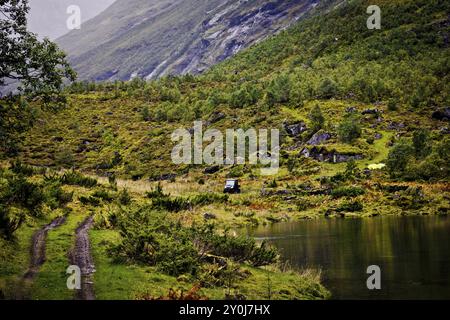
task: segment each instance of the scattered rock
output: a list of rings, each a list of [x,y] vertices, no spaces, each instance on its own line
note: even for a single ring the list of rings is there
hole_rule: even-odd
[[[349,106],[351,107],[347,107],[346,110],[347,113],[352,113],[357,112],[357,108],[353,106]]]
[[[432,118],[436,120],[445,121],[450,121],[450,107],[446,107],[446,108],[434,111],[432,115]]]
[[[161,181],[174,180],[176,178],[176,174],[168,173],[170,174],[163,174],[157,177],[153,177],[149,178],[149,181],[153,181],[151,182],[157,181]]]
[[[212,124],[217,122],[225,118],[227,116],[224,113],[216,111],[211,115],[209,119],[209,123]]]
[[[380,110],[376,108],[374,109],[367,109],[363,111],[362,110],[362,115],[378,115],[380,114]]]
[[[374,139],[377,140],[378,140],[382,139],[383,135],[381,133],[377,133],[374,135]]]
[[[316,133],[308,140],[307,144],[310,145],[318,145],[323,143],[327,141],[332,137],[330,133],[320,131]]]
[[[442,127],[441,129],[440,127],[440,132],[443,134],[450,134],[450,129],[447,127]]]
[[[207,220],[212,220],[217,218],[215,214],[209,213],[205,213],[203,216],[204,219]]]
[[[60,142],[64,141],[64,138],[59,136],[58,137],[54,137],[53,136],[52,141],[56,142]]]
[[[289,124],[286,122],[283,123],[283,126],[288,135],[292,137],[296,137],[307,130],[307,126],[306,125],[303,121],[292,124]]]
[[[404,123],[391,122],[391,124],[390,122],[387,128],[390,130],[400,130],[405,128],[406,127]]]
[[[316,147],[316,146],[310,149],[304,148],[300,153],[307,158],[312,158],[318,161],[323,162],[339,163],[346,162],[352,160],[359,160],[363,159],[363,155],[359,154],[341,153],[334,150],[329,151],[323,147]]]
[[[219,171],[220,170],[220,166],[219,165],[215,165],[215,166],[208,167],[204,169],[203,173],[206,174],[213,174]]]

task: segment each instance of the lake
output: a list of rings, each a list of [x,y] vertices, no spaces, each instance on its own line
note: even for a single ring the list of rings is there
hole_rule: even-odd
[[[332,299],[450,299],[450,216],[395,216],[360,219],[323,219],[281,223],[249,229],[249,234],[260,240],[266,240],[280,249],[283,259],[288,260],[292,266],[302,268],[321,268],[324,284],[332,293]],[[368,290],[366,283],[369,276],[366,272],[369,265],[378,265],[381,269],[381,290]]]

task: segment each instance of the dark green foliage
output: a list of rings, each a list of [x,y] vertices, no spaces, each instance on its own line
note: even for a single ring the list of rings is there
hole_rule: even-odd
[[[338,212],[358,212],[363,210],[363,205],[359,200],[355,200],[353,201],[347,201],[341,204],[336,210]]]
[[[443,179],[447,179],[450,175],[449,163],[450,157],[450,139],[447,137],[443,138],[439,143],[435,143],[431,140],[427,131],[420,130],[413,133],[413,140],[402,139],[393,146],[389,153],[386,163],[388,171],[391,177],[410,181],[414,180],[437,181]]]
[[[10,169],[11,171],[17,174],[27,176],[32,176],[35,172],[34,168],[23,163],[19,161],[15,161],[11,164]]]
[[[44,190],[47,201],[46,199],[47,204],[51,207],[49,208],[54,209],[62,207],[73,201],[73,192],[66,192],[61,188],[61,184],[58,182],[54,182],[46,185]]]
[[[107,191],[105,190],[96,190],[91,196],[102,200],[107,202],[111,202],[114,201],[115,197]]]
[[[421,208],[425,205],[427,201],[421,187],[408,187],[405,191],[400,191],[397,198],[395,198],[395,203],[403,209],[408,210],[416,210]]]
[[[63,207],[68,203],[72,201],[73,194],[62,191],[59,181],[47,179],[42,183],[31,182],[22,174],[31,172],[28,170],[22,170],[24,167],[14,166],[15,170],[21,172],[17,173],[9,170],[0,169],[0,235],[8,239],[12,239],[14,233],[27,218],[40,217],[44,211],[42,209],[45,204],[52,209]]]
[[[338,92],[338,89],[336,83],[332,80],[328,78],[326,78],[321,82],[319,87],[317,91],[318,91],[318,95],[319,97],[324,99],[328,99],[332,98],[336,96]]]
[[[37,184],[29,182],[22,176],[13,176],[9,181],[8,188],[2,192],[0,203],[9,204],[13,203],[24,209],[28,210],[31,214],[35,216],[39,215],[42,206],[45,200],[45,196],[42,187]]]
[[[190,197],[191,204],[195,206],[202,206],[211,204],[216,203],[224,203],[228,201],[229,197],[229,196],[225,194],[211,193],[204,193]]]
[[[131,204],[132,200],[132,199],[127,189],[124,189],[120,191],[117,197],[120,204],[123,205],[127,206],[127,205]]]
[[[171,212],[177,212],[185,210],[188,210],[192,208],[192,204],[190,200],[182,197],[171,197],[167,196],[165,197],[161,197],[153,198],[152,201],[152,208]]]
[[[149,211],[148,207],[142,207],[136,211],[120,216],[118,224],[122,237],[121,243],[112,248],[112,253],[118,261],[136,261],[156,266],[161,271],[171,275],[189,274],[196,275],[202,262],[207,262],[209,257],[215,257],[219,259],[230,259],[237,262],[248,262],[255,266],[260,266],[270,264],[276,261],[278,257],[277,251],[266,244],[258,246],[253,238],[241,236],[237,238],[226,233],[222,235],[218,233],[213,225],[186,227],[168,221],[155,212]]]
[[[2,13],[2,17],[0,21],[0,55],[2,58],[0,61],[0,87],[9,81],[14,80],[20,81],[20,87],[28,92],[43,93],[49,97],[53,94],[58,93],[62,86],[65,78],[73,81],[76,75],[67,62],[65,53],[59,50],[56,44],[46,38],[40,42],[35,35],[27,30],[27,15],[29,11],[28,0],[6,0],[0,2],[0,10]]]
[[[164,193],[163,190],[161,183],[158,183],[156,187],[151,190],[151,191],[146,193],[147,197],[151,199],[156,198],[169,196]]]
[[[170,275],[177,276],[181,274],[196,274],[200,264],[197,250],[194,246],[193,242],[191,242],[189,238],[184,239],[179,237],[179,233],[171,237],[169,236],[164,238],[164,241],[159,241],[159,245],[154,257],[156,262],[157,267],[160,271]]]
[[[267,90],[267,94],[270,98],[272,104],[277,103],[285,103],[289,102],[290,98],[291,90],[292,86],[290,78],[287,74],[283,74],[276,77],[270,84]]]
[[[339,124],[338,129],[338,135],[340,140],[345,143],[351,143],[361,136],[361,127],[359,117],[355,114],[349,114],[347,115],[346,115],[343,121]]]
[[[397,111],[398,109],[398,102],[394,99],[389,99],[387,107],[389,111]]]
[[[244,172],[241,166],[233,166],[229,171],[226,177],[229,178],[238,178],[243,176],[244,174]]]
[[[250,106],[254,104],[255,104],[258,99],[259,94],[255,91],[250,90],[246,87],[242,87],[236,91],[231,94],[230,101],[230,105],[234,108],[241,108]]]
[[[389,153],[388,158],[386,162],[387,169],[391,177],[398,177],[403,175],[406,171],[409,161],[413,158],[414,154],[414,149],[406,139],[402,139],[393,146]]]
[[[34,120],[34,115],[33,110],[23,97],[10,97],[6,98],[0,99],[0,159],[4,154],[7,156],[15,156],[19,151],[20,141],[21,143],[20,134],[29,129],[32,125]]]
[[[90,205],[96,207],[100,206],[101,202],[100,199],[96,198],[92,196],[81,196],[80,195],[79,200],[83,205]]]
[[[144,106],[141,110],[141,117],[143,121],[150,121],[151,119],[149,110],[148,106]]]
[[[60,178],[61,183],[63,184],[70,185],[75,185],[90,188],[97,186],[98,183],[96,179],[82,175],[82,174],[76,171],[71,171],[63,174]]]
[[[275,179],[270,180],[267,184],[267,187],[270,188],[277,188],[278,186],[278,185]]]
[[[325,123],[325,119],[323,115],[319,105],[317,103],[312,109],[309,114],[309,119],[311,122],[311,126],[312,132],[316,132],[323,128],[323,127]]]
[[[412,140],[416,159],[422,159],[429,155],[431,153],[432,149],[432,142],[430,138],[430,134],[428,130],[424,129],[423,129],[413,132],[413,136]]]
[[[348,186],[350,187],[338,187],[332,190],[331,194],[333,198],[350,197],[354,197],[365,194],[365,190],[360,187]]]
[[[25,216],[24,214],[14,215],[9,212],[8,208],[3,207],[5,206],[0,205],[0,236],[10,241],[13,237],[14,232],[19,228],[24,221],[25,220]]]

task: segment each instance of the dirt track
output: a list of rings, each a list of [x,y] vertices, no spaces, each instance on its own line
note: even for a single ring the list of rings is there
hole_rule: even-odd
[[[81,271],[81,290],[77,290],[75,298],[81,300],[94,300],[95,298],[92,275],[95,271],[95,267],[93,261],[90,251],[90,246],[88,232],[93,223],[93,217],[91,216],[83,221],[76,230],[76,235],[75,246],[70,255],[71,264],[78,266]]]
[[[31,280],[35,277],[39,270],[40,266],[45,262],[46,258],[45,252],[46,250],[46,242],[48,231],[60,226],[66,221],[66,217],[59,217],[54,220],[50,223],[39,230],[33,235],[31,249],[31,256],[30,265],[28,270],[24,276],[24,280]]]

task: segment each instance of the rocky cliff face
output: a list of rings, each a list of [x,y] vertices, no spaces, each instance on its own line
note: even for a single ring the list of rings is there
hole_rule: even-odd
[[[147,79],[151,79],[170,74],[200,73],[209,67],[233,55],[239,51],[287,27],[312,11],[318,4],[318,0],[278,0],[272,1],[252,0],[117,0],[113,5],[97,17],[82,25],[81,30],[76,30],[57,40],[61,47],[67,51],[74,68],[78,71],[80,79],[95,80],[128,80],[137,76]]]

